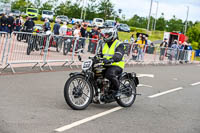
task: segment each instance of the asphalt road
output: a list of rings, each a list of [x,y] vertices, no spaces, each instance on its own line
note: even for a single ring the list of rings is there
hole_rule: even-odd
[[[63,131],[63,133],[145,133],[200,133],[200,82],[199,76],[200,74],[200,66],[194,65],[176,66],[158,66],[132,67],[125,70],[129,72],[134,71],[141,74],[153,74],[155,78],[145,77],[141,77],[140,80],[141,87],[138,87],[138,93],[142,93],[142,96],[137,96],[135,103],[131,108],[121,108],[116,111],[100,117],[91,121],[87,121],[68,130]],[[80,111],[75,111],[68,107],[64,100],[63,93],[64,85],[68,77],[69,71],[62,71],[58,72],[34,73],[15,75],[5,75],[0,76],[0,133],[54,133],[56,129],[73,123],[77,124],[78,121],[118,107],[116,103],[100,105],[91,104],[86,110]]]

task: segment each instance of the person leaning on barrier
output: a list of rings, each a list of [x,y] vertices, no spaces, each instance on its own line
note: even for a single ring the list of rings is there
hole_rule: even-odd
[[[19,32],[22,26],[22,24],[21,20],[19,16],[17,16],[15,21],[14,22],[14,30]]]
[[[1,31],[6,32],[7,32],[7,26],[6,28],[7,22],[7,18],[4,13],[3,15],[2,13],[2,16],[0,20],[1,24]]]
[[[104,67],[106,67],[105,77],[110,80],[116,92],[115,96],[118,97],[121,95],[120,90],[119,92],[120,83],[117,77],[118,76],[122,73],[125,66],[124,57],[125,51],[125,47],[123,43],[119,43],[121,42],[117,39],[117,30],[112,28],[110,29],[106,29],[106,31],[104,33],[104,40],[105,44],[101,47],[100,51],[100,55],[104,58],[104,64],[108,64]]]
[[[167,44],[168,46],[167,39],[166,37],[164,40],[160,45],[160,55],[159,60],[162,60],[160,61],[164,60],[165,53],[166,49]]]
[[[45,32],[51,30],[51,26],[49,21],[46,17],[45,19],[44,26],[43,24],[44,30]]]
[[[85,39],[87,36],[87,27],[89,27],[85,24],[81,27],[80,31],[82,39],[81,37],[81,46],[84,50],[85,44]],[[83,49],[81,52],[83,53]]]
[[[56,22],[53,27],[53,31],[54,35],[59,35],[60,23],[60,19],[57,19]]]
[[[32,33],[33,32],[33,28],[35,25],[34,21],[29,17],[27,17],[25,24],[24,22],[25,32],[29,32]]]
[[[98,28],[96,25],[91,33],[91,39],[92,37],[91,42],[90,52],[93,54],[95,53],[95,49],[99,38],[98,39],[99,35]]]
[[[144,53],[142,52],[144,52],[145,44],[145,37],[141,36],[140,37],[137,41],[136,43],[137,43],[139,48],[138,51],[138,55],[137,60],[139,61],[143,61],[144,57]]]
[[[10,35],[11,38],[11,33],[13,32],[14,24],[14,20],[13,15],[14,14],[10,13],[7,20],[7,31]]]

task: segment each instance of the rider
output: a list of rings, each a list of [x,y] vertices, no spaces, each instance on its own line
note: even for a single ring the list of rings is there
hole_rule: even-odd
[[[115,97],[119,97],[121,94],[119,90],[120,84],[120,83],[117,77],[119,75],[122,73],[125,65],[124,58],[125,48],[124,44],[119,42],[118,37],[117,30],[113,28],[109,28],[111,29],[106,29],[104,32],[104,40],[105,44],[102,47],[100,51],[104,59],[104,64],[111,64],[108,66],[106,66],[105,78],[109,79],[111,82],[113,86],[113,88],[116,92]]]

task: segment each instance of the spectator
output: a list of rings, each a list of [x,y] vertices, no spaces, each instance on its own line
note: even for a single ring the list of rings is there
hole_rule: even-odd
[[[56,36],[55,37],[56,44],[59,44],[60,39],[61,40],[59,36],[58,37],[60,28],[60,21],[62,20],[58,19],[57,18],[56,22],[53,27],[53,31],[54,35],[58,35]]]
[[[134,34],[132,34],[130,40],[132,44],[135,42]]]
[[[14,30],[19,32],[22,26],[21,20],[19,16],[17,16],[15,21],[14,22],[14,26],[15,26]]]
[[[186,62],[190,62],[191,61],[192,51],[193,50],[191,44],[189,43],[187,47],[187,57]]]
[[[137,61],[143,61],[144,59],[144,50],[145,42],[145,38],[142,36],[141,35],[138,41],[137,39],[137,42],[135,43],[137,43],[139,47],[138,46],[139,50],[138,48],[138,54]]]
[[[0,31],[7,32],[7,27],[6,26],[7,22],[7,18],[4,13],[3,15],[2,13],[2,16],[0,20],[1,24],[0,26],[2,27],[0,29],[2,30]]]
[[[85,23],[81,28],[80,30],[82,38],[81,39],[81,45],[84,50],[85,44],[85,39],[87,35],[87,25]],[[83,50],[82,51],[83,53]]]
[[[178,41],[176,40],[175,39],[171,47],[171,61],[173,57],[174,58],[175,58],[176,61],[178,58],[178,49],[179,51]]]
[[[11,38],[11,34],[13,30],[14,26],[14,20],[13,15],[14,14],[10,13],[8,18],[7,21],[7,31],[10,35]]]
[[[185,47],[183,43],[180,41],[179,42],[179,58],[178,58],[180,61],[180,63],[183,63],[184,57],[184,47]]]
[[[95,53],[95,49],[99,38],[98,39],[99,35],[98,28],[96,25],[92,30],[91,35],[92,40],[91,38],[91,45],[89,49],[88,47],[89,52],[93,53],[94,54]]]
[[[167,49],[165,48],[168,46],[166,37],[164,40],[160,45],[160,55],[159,60],[162,60],[160,61],[164,60],[164,57]]]
[[[81,32],[80,31],[81,25],[79,24],[77,24],[77,26],[75,30],[74,31],[74,36],[77,37],[81,37]]]
[[[60,23],[60,19],[57,19],[57,20],[53,27],[53,31],[54,35],[59,35]]]
[[[51,28],[49,20],[46,18],[45,17],[45,22],[43,26],[44,26],[44,30],[45,32],[51,30]]]
[[[24,24],[26,33],[27,32],[31,32],[32,33],[33,32],[33,28],[35,25],[35,24],[30,17],[27,17],[27,19],[25,23]]]
[[[21,15],[20,17],[21,25],[25,25],[23,24],[25,23],[23,17]]]
[[[63,22],[63,24],[60,28],[59,30],[59,34],[62,36],[66,35],[67,31],[67,22]]]

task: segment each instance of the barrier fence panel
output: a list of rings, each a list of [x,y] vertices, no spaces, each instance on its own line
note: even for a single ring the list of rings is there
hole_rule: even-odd
[[[4,62],[6,50],[7,43],[8,41],[8,37],[6,32],[0,32],[0,64],[2,67],[5,63]]]
[[[93,39],[89,38],[80,38],[76,40],[76,47],[79,47],[79,49],[75,49],[74,47],[73,52],[73,60],[76,65],[81,65],[81,63],[78,58],[78,55],[80,55],[82,61],[88,60],[88,59],[91,55],[92,57],[96,55],[99,51],[101,47],[103,44],[102,40]]]
[[[41,63],[43,63],[44,51],[45,44],[49,42],[47,41],[48,37],[45,35],[41,34],[37,34],[22,32],[13,32],[11,37],[9,41],[8,52],[6,58],[6,66],[3,70],[9,67],[12,69],[13,73],[15,73],[15,71],[13,67],[13,64],[18,64],[19,67],[22,67],[26,65],[24,64],[36,64],[31,68],[33,68],[37,65],[39,65],[41,70],[43,70],[41,66]]]
[[[158,47],[152,46],[145,46],[144,55],[144,60],[143,61],[148,64],[151,64],[156,63],[158,56]]]
[[[71,62],[72,64],[72,56],[73,46],[75,42],[76,38],[75,38],[71,36],[64,36],[54,35],[50,35],[48,41],[50,42],[46,45],[45,50],[44,61],[44,65],[48,65],[52,71],[52,69],[50,65],[58,66],[60,61],[63,66]]]

